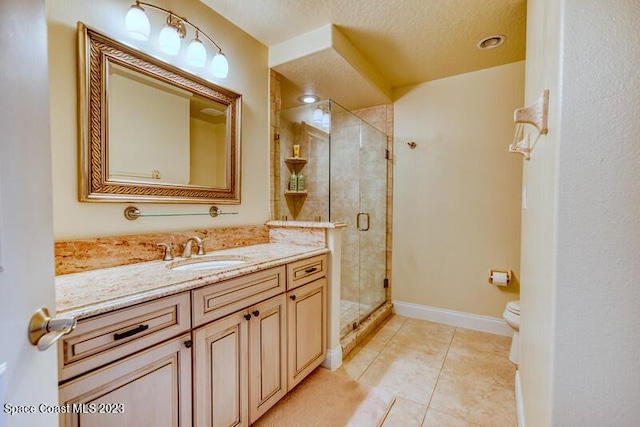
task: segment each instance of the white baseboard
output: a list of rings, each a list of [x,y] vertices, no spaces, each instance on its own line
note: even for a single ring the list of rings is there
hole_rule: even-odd
[[[336,348],[330,349],[327,350],[325,359],[321,366],[330,370],[334,371],[340,367],[342,363],[342,348],[339,344]]]
[[[396,314],[409,317],[470,329],[506,336],[512,336],[513,331],[506,323],[503,319],[438,308],[398,301],[393,301],[394,310]]]
[[[519,370],[516,370],[515,379],[515,387],[516,403],[517,413],[518,427],[525,427],[525,422],[523,405],[522,390],[521,382],[519,372]]]

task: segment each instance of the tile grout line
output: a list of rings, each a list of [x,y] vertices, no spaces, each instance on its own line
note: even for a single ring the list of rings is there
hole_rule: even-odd
[[[445,363],[453,341],[455,336],[455,334],[458,328],[454,326],[454,331],[451,337],[447,350],[440,369],[439,368],[439,373],[435,383],[429,400],[426,406],[426,410],[420,425],[422,426],[426,418],[426,415],[429,410],[432,401],[439,381],[443,371]]]
[[[382,346],[381,350],[377,352],[376,356],[372,359],[372,361],[368,363],[366,367],[356,380],[357,381],[361,380],[360,379],[374,362],[375,362],[382,353],[387,346],[399,331],[405,325],[406,321],[405,319],[405,321],[393,334],[386,343]]]
[[[367,366],[359,376],[356,380],[358,383],[360,379],[379,357],[387,346],[401,329],[405,326],[407,318],[395,332],[394,332],[386,343],[382,347],[379,352],[377,352],[376,356]],[[385,390],[394,396],[394,401],[386,415],[381,425],[383,427],[388,418],[390,413],[397,401],[400,396],[398,396],[394,393],[387,390]]]

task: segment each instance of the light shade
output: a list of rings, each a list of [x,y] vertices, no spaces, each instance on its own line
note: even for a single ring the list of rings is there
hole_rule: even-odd
[[[319,124],[322,122],[323,116],[323,111],[319,106],[315,108],[313,112],[312,121],[314,123]]]
[[[228,75],[229,66],[226,57],[220,50],[214,57],[211,64],[212,68],[212,72],[215,77],[220,78],[226,78]]]
[[[176,29],[172,26],[166,25],[161,31],[158,39],[160,46],[161,50],[165,53],[173,56],[177,55],[180,49],[181,40],[179,35]]]
[[[321,123],[322,121],[322,126],[325,128],[329,128],[330,126],[330,115],[328,112],[324,112],[322,118]]]
[[[193,40],[189,45],[187,53],[188,59],[189,64],[195,67],[204,67],[206,64],[207,53],[205,48],[200,40],[197,38]]]
[[[129,36],[135,40],[146,41],[149,39],[150,31],[150,22],[144,10],[138,5],[132,5],[125,17],[125,26]]]

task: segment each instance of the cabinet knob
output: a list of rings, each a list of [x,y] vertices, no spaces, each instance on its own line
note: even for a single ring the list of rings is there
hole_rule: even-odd
[[[291,300],[295,301],[296,299],[296,295],[291,295],[290,298]]]
[[[253,315],[256,317],[257,317],[261,314],[260,313],[258,310],[254,310],[256,311],[253,311]]]
[[[251,319],[251,315],[250,314],[246,314],[245,316],[244,314],[244,318],[247,320],[250,320]]]
[[[184,342],[185,347],[187,348],[191,348],[193,344],[193,341],[192,340],[188,340]]]

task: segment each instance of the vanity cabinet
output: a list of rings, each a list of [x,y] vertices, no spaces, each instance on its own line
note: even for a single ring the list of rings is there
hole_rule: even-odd
[[[288,340],[288,391],[294,387],[325,360],[327,318],[326,295],[327,281],[325,277],[287,292]]]
[[[60,426],[77,427],[148,426],[161,427],[184,427],[191,426],[191,363],[190,334],[185,334],[115,362],[64,384],[59,389],[59,405],[69,405],[70,413],[60,415]]]
[[[193,402],[194,420],[194,427],[248,426],[248,327],[247,312],[238,312],[194,331],[194,398]]]
[[[255,421],[287,393],[286,358],[286,297],[282,294],[204,326],[194,331],[194,427],[225,426],[247,426]]]
[[[327,321],[326,290],[327,256],[321,255],[234,278],[79,321],[77,328],[58,343],[60,391],[60,404],[76,405],[70,413],[60,415],[60,426],[65,427],[140,426],[195,427],[250,426],[325,359]]]

